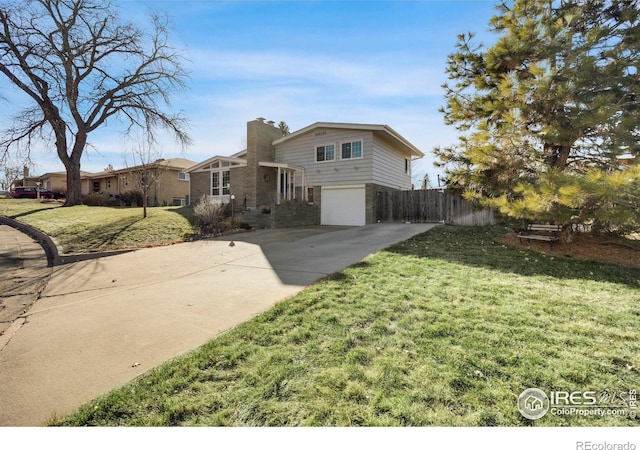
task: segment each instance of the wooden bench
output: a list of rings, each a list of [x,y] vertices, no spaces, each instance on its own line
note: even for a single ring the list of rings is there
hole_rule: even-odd
[[[524,231],[522,231],[518,234],[521,244],[523,239],[537,240],[549,242],[551,249],[553,244],[560,239],[561,225],[535,224],[529,224]]]

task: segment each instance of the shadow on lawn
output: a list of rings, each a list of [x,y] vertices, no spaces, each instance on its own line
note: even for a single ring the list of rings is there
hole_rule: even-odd
[[[195,219],[194,210],[192,206],[182,206],[184,207],[179,207],[174,209],[170,209],[169,211],[180,215],[189,221],[190,224],[193,225],[195,224]]]
[[[56,205],[57,206],[46,207],[48,208],[42,208],[34,210],[25,211],[21,213],[14,215],[9,215],[6,217],[9,217],[13,219],[17,219],[21,217],[27,216],[49,210],[54,209],[61,207]]]
[[[441,226],[388,248],[387,251],[404,255],[425,258],[437,258],[448,262],[486,268],[528,276],[546,276],[562,279],[580,279],[624,284],[634,288],[640,288],[640,269],[595,261],[585,261],[508,246],[498,240],[510,231],[502,227],[469,227]]]
[[[123,219],[105,224],[99,224],[86,228],[81,229],[73,233],[67,233],[67,237],[55,237],[62,248],[63,253],[92,252],[121,249],[123,247],[116,244],[120,236],[132,226],[143,219],[141,215],[140,216],[123,218]]]

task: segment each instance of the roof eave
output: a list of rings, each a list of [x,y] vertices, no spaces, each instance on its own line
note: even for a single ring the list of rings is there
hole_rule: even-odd
[[[424,153],[412,144],[401,135],[387,125],[373,124],[341,123],[329,122],[317,122],[288,135],[273,141],[273,145],[278,145],[290,139],[318,128],[356,129],[378,132],[383,132],[394,138],[398,142],[413,156],[417,159],[424,157]]]

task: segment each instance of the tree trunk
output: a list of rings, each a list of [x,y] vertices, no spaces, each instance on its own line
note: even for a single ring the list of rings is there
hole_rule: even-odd
[[[70,160],[65,164],[67,176],[67,185],[66,200],[64,206],[82,205],[81,187],[80,162]]]
[[[147,199],[147,195],[146,191],[143,190],[143,196],[142,200],[143,204],[143,219],[147,217],[147,205],[148,201]]]
[[[66,200],[64,206],[73,206],[82,204],[81,180],[80,168],[81,166],[80,162],[83,151],[87,141],[87,133],[83,131],[79,131],[76,135],[71,156],[67,156],[66,139],[57,139],[57,147],[58,154],[65,166],[67,174],[67,185]]]

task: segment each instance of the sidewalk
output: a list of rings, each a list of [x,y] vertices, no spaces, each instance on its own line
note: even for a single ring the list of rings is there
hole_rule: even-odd
[[[0,350],[5,346],[15,329],[24,319],[25,314],[37,299],[39,294],[44,288],[52,270],[47,264],[46,254],[40,244],[25,234],[9,226],[0,224]]]

